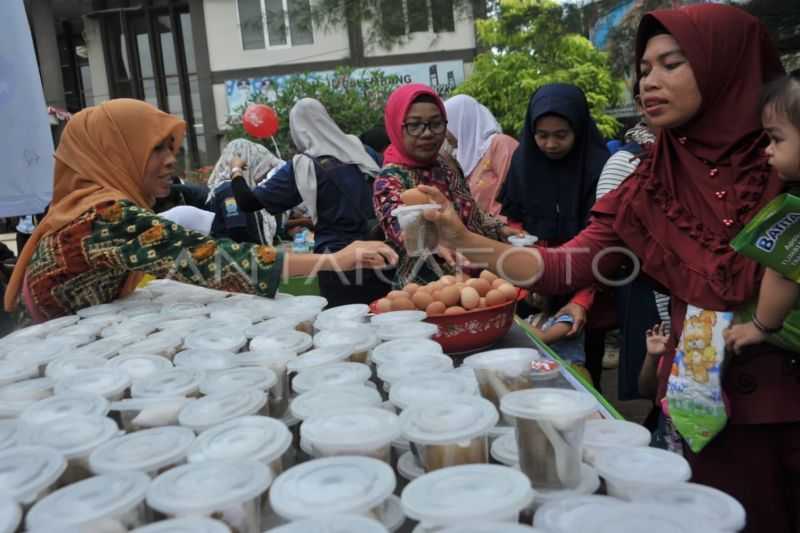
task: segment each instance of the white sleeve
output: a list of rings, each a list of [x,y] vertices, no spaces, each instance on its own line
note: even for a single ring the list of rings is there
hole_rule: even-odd
[[[200,232],[206,235],[210,234],[213,222],[215,217],[215,213],[190,206],[185,206],[177,206],[164,212],[158,213],[158,216],[169,220],[183,226],[188,229]]]
[[[621,150],[613,154],[606,162],[599,178],[596,190],[596,199],[599,199],[606,194],[614,190],[629,176],[634,172],[639,163],[639,159],[633,154],[627,151]]]

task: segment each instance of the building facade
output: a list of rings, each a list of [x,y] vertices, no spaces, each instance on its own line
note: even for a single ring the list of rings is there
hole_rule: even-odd
[[[381,15],[393,34],[405,36],[401,44],[388,49],[373,42],[370,22],[351,21],[333,28],[313,23],[311,0],[26,0],[48,104],[72,112],[111,98],[127,97],[145,100],[184,119],[189,126],[181,163],[187,168],[213,163],[218,156],[226,121],[253,91],[279,91],[281,82],[288,75],[311,72],[327,75],[339,67],[379,68],[403,81],[422,81],[446,90],[462,82],[477,52],[473,17],[453,7],[453,0],[381,0]]]

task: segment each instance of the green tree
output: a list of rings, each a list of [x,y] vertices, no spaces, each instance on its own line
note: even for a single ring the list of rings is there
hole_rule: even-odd
[[[506,132],[516,135],[521,131],[530,95],[542,85],[559,82],[575,84],[585,92],[592,114],[602,134],[611,138],[619,128],[617,120],[606,114],[605,110],[618,104],[624,87],[622,82],[612,76],[606,54],[595,49],[589,40],[580,35],[567,32],[563,8],[551,0],[500,0],[495,17],[476,22],[479,41],[486,51],[476,57],[472,74],[455,92],[473,96],[493,112]]]
[[[271,150],[275,150],[270,139],[255,139],[247,134],[241,122],[241,117],[247,105],[254,103],[261,103],[269,105],[277,112],[280,124],[275,139],[283,158],[287,159],[296,153],[289,131],[289,112],[297,101],[305,97],[315,98],[324,105],[333,119],[345,133],[358,135],[382,122],[384,105],[389,94],[401,81],[395,77],[389,76],[380,71],[366,71],[359,76],[354,76],[351,68],[339,68],[333,77],[324,77],[316,75],[296,75],[287,79],[275,102],[268,102],[265,97],[259,94],[252,96],[248,103],[235,110],[227,125],[226,139],[245,138],[262,144]]]

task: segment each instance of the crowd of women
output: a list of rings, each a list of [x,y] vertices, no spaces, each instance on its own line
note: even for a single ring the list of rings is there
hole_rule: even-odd
[[[765,342],[797,301],[798,285],[769,270],[762,281],[763,267],[731,249],[730,240],[791,180],[800,179],[800,80],[786,76],[763,24],[735,7],[706,4],[648,14],[641,21],[636,42],[636,96],[645,120],[627,133],[622,149],[610,156],[580,88],[565,84],[544,85],[532,95],[519,141],[503,133],[488,108],[466,95],[443,102],[433,89],[417,83],[396,88],[386,104],[384,126],[358,137],[344,133],[316,99],[298,100],[290,115],[290,131],[298,154],[286,163],[261,146],[240,139],[227,144],[199,205],[216,215],[202,224],[173,209],[156,215],[154,204],[174,192],[175,154],[184,136],[185,123],[138,100],[113,100],[76,114],[65,130],[56,153],[53,203],[20,255],[5,295],[5,307],[25,320],[41,321],[128,295],[146,274],[227,290],[273,297],[283,277],[318,275],[321,292],[332,305],[373,301],[398,284],[437,277],[461,265],[482,264],[536,293],[530,304],[546,312],[546,320],[535,322],[540,334],[576,363],[584,364],[597,382],[606,330],[621,327],[620,395],[624,400],[644,394],[654,399],[662,439],[689,458],[696,482],[716,486],[740,499],[748,511],[748,533],[795,531],[800,459],[800,354]],[[698,310],[715,320],[749,305],[756,310],[723,333],[728,346],[719,380],[724,411],[723,423],[701,428],[702,443],[690,437],[668,385],[680,362],[674,358],[690,315]],[[403,234],[392,211],[402,204],[401,192],[417,186],[442,207],[424,215],[438,226],[441,241],[435,260],[422,263],[404,253]],[[302,226],[314,227],[314,254],[286,253],[272,246],[277,234]],[[538,236],[537,247],[511,248],[506,239],[521,232]],[[600,281],[626,278],[630,282],[618,287]],[[578,333],[586,333],[583,346],[574,347]]]

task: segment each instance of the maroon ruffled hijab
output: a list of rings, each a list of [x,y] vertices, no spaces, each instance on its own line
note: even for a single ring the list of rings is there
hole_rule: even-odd
[[[713,310],[732,310],[755,296],[761,275],[760,265],[734,252],[728,243],[763,206],[780,192],[782,184],[768,164],[764,151],[768,141],[762,130],[758,100],[763,84],[783,74],[779,57],[763,25],[755,18],[740,9],[723,5],[705,4],[649,13],[641,22],[637,38],[637,69],[649,38],[665,28],[676,40],[691,64],[702,98],[699,113],[683,127],[662,131],[653,147],[644,153],[637,171],[615,191],[604,196],[593,208],[594,216],[614,216],[613,227],[619,236],[641,261],[643,271],[666,287],[677,300]]]

